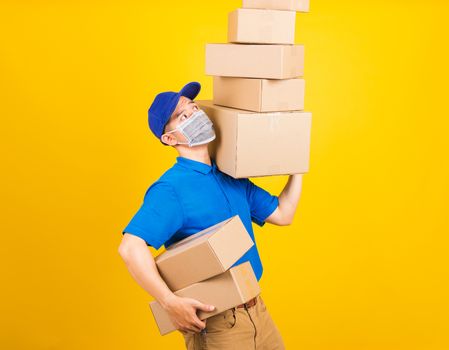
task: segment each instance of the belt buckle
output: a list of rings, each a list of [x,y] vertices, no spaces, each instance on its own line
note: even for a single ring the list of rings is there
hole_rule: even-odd
[[[247,302],[241,305],[243,305],[243,306],[246,310],[256,305],[257,301],[256,297],[255,297],[251,299]]]

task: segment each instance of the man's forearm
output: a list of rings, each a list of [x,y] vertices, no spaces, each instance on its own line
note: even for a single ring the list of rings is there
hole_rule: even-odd
[[[121,255],[127,267],[129,272],[135,281],[146,291],[164,306],[168,300],[173,294],[161,277],[158,271],[153,257],[147,247],[141,246],[134,246]]]
[[[302,185],[302,174],[294,174],[289,176],[288,181],[284,188],[279,196],[279,208],[282,214],[283,219],[288,222],[292,222],[294,217],[299,200],[301,195]]]

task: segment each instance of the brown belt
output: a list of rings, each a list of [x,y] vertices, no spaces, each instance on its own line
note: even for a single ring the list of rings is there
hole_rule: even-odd
[[[241,304],[235,307],[238,308],[250,308],[256,305],[257,301],[257,296],[252,299],[251,299],[247,302],[243,304]]]

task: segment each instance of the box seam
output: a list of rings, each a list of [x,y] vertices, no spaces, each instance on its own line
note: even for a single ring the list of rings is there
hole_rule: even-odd
[[[239,295],[242,302],[242,303],[246,302],[244,300],[244,297],[241,289],[238,283],[237,282],[235,275],[235,271],[233,270],[229,271],[231,272],[232,278],[233,280]]]
[[[211,241],[207,241],[209,247],[211,251],[212,251],[215,258],[219,263],[220,267],[221,265],[222,272],[225,271],[222,261],[221,261],[213,248],[210,242]]]

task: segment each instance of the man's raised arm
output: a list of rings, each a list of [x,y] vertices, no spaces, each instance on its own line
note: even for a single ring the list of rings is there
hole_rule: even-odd
[[[294,174],[289,176],[288,181],[284,188],[279,196],[279,204],[275,211],[264,221],[277,225],[289,225],[292,223],[296,210],[300,198],[302,187],[302,174]]]

